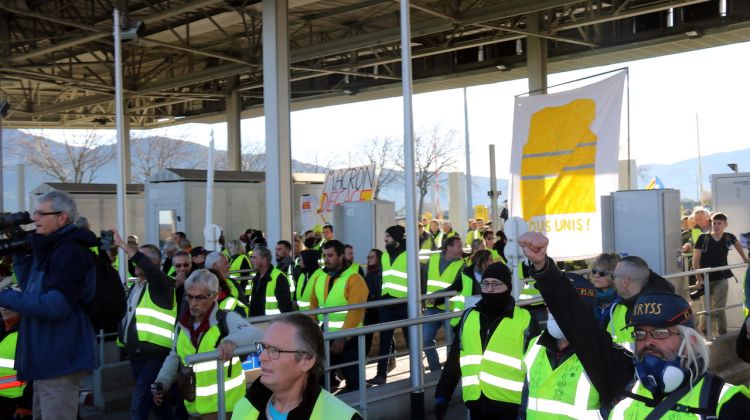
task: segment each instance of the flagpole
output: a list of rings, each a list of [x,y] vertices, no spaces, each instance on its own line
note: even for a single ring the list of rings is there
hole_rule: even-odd
[[[698,114],[696,112],[695,116],[696,124],[696,138],[697,142],[698,162],[698,200],[700,203],[701,207],[704,207],[704,198],[702,182],[702,161],[700,145],[699,120]]]

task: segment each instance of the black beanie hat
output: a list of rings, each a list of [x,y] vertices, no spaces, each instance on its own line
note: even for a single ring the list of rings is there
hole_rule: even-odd
[[[386,229],[386,233],[388,233],[394,240],[399,242],[403,242],[405,238],[405,229],[403,226],[399,225],[395,225]]]
[[[497,262],[487,266],[485,270],[482,275],[482,280],[489,278],[496,279],[501,281],[507,285],[509,291],[512,291],[512,280],[511,273],[509,269],[506,265],[501,262]]]

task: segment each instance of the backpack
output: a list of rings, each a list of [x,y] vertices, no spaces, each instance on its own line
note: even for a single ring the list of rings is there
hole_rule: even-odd
[[[95,263],[88,274],[95,283],[95,290],[92,298],[83,304],[85,310],[95,330],[95,331],[104,330],[108,332],[116,331],[126,312],[126,299],[124,289],[118,273],[112,266],[105,252],[101,251],[97,254],[91,252]]]

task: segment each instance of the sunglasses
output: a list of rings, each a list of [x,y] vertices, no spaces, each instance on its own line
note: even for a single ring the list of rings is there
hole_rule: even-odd
[[[206,295],[193,295],[186,293],[185,296],[186,300],[191,301],[197,301],[202,302],[208,299],[212,296],[214,296],[212,294]]]
[[[190,267],[190,264],[186,263],[187,264],[175,264],[173,265],[175,268]]]
[[[599,275],[600,277],[604,277],[610,274],[610,272],[606,271],[601,271],[593,269],[591,271],[593,275]]]

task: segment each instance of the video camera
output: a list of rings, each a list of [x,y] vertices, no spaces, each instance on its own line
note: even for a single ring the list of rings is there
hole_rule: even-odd
[[[0,213],[0,256],[9,254],[21,249],[30,248],[30,233],[33,231],[26,231],[20,227],[33,222],[28,212],[8,213]]]

